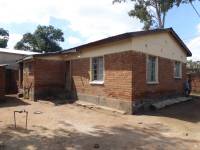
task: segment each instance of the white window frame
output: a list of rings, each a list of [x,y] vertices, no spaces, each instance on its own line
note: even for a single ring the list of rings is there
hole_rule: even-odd
[[[94,56],[96,57],[91,57],[90,60],[90,84],[100,84],[98,85],[104,84],[105,68],[104,63],[104,56]],[[93,71],[92,68],[93,70],[92,66],[93,68],[92,61],[94,58],[99,58],[97,57],[102,57],[103,61],[103,79],[101,80],[93,80]]]
[[[158,73],[159,73],[158,61],[158,57],[156,56],[151,55],[147,55],[146,58],[146,80],[147,84],[159,84],[159,77]],[[149,57],[155,57],[156,59],[156,64],[155,68],[156,66],[155,71],[155,81],[148,81],[149,77],[148,79],[148,67]]]
[[[182,77],[182,63],[179,61],[175,61],[174,64],[174,78],[177,79],[181,79]],[[180,65],[179,70],[179,74],[181,75],[177,76],[176,75],[176,63],[179,63]]]

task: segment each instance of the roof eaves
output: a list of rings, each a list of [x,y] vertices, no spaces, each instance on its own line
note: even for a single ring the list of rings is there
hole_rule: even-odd
[[[77,52],[77,48],[72,48],[65,50],[61,51],[62,54],[74,53]]]
[[[176,33],[172,28],[169,28],[168,30],[171,34],[178,42],[181,46],[183,48],[184,48],[187,54],[187,56],[190,56],[188,57],[192,56],[192,54],[190,50],[189,49],[185,44]]]
[[[166,32],[169,28],[165,29],[157,29],[145,31],[129,32],[118,35],[113,36],[109,37],[103,39],[88,43],[78,46],[68,49],[64,50],[63,53],[66,51],[73,50],[71,49],[76,49],[77,51],[82,48],[85,48],[91,46],[103,44],[115,41],[127,39],[127,38],[141,36],[152,33],[157,33]]]
[[[162,33],[167,32],[171,34],[178,42],[185,51],[186,51],[187,55],[188,56],[192,56],[192,54],[185,44],[184,43],[175,32],[172,28],[167,28],[165,29],[157,29],[145,31],[130,32],[114,36],[103,39],[88,43],[78,46],[68,49],[61,51],[49,53],[39,54],[32,55],[35,59],[35,57],[39,57],[52,56],[62,54],[76,53],[77,52],[82,48],[86,48],[86,47],[98,45],[108,43],[115,41],[122,40],[132,37],[144,36],[144,35],[156,33]]]
[[[118,35],[111,37],[106,38],[101,40],[89,43],[87,43],[87,44],[76,47],[76,49],[83,48],[83,47],[92,46],[92,45],[104,43],[117,40],[121,40],[126,39],[131,37],[135,37],[142,36],[149,34],[161,33],[165,33],[167,32],[171,34],[177,41],[180,45],[185,51],[187,55],[188,56],[192,56],[192,54],[188,47],[185,44],[176,33],[173,29],[174,28],[167,28],[163,29],[157,29],[145,31],[130,32],[119,35]]]
[[[34,55],[30,56],[28,56],[23,58],[16,61],[16,63],[18,63],[29,60],[34,58]]]
[[[8,64],[0,64],[0,67],[8,66]]]

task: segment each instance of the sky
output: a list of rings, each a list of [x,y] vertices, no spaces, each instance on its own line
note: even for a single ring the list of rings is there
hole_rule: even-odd
[[[12,48],[22,37],[22,35],[28,32],[34,32],[38,25],[51,25],[61,29],[64,33],[65,42],[60,43],[64,50],[75,46],[93,41],[126,32],[142,30],[142,25],[139,20],[128,16],[128,11],[132,9],[134,4],[130,2],[112,5],[112,0],[42,0],[0,0],[0,27],[8,30],[10,35],[9,39],[8,48]],[[200,60],[200,18],[195,12],[191,5],[181,5],[179,8],[175,7],[167,13],[165,28],[172,27],[193,53],[192,59],[196,60]],[[197,1],[193,4],[200,13],[200,1]]]

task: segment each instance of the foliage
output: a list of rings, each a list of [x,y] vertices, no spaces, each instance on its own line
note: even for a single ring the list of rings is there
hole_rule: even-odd
[[[63,33],[60,29],[56,29],[52,26],[40,26],[40,24],[32,35],[32,33],[28,33],[24,34],[22,39],[15,45],[15,49],[19,49],[32,51],[39,52],[53,52],[62,50],[63,49],[59,46],[59,42],[63,42],[64,40]]]
[[[188,73],[200,73],[200,61],[194,61],[190,60],[188,61],[187,62],[187,67]]]
[[[144,25],[143,29],[148,30],[152,28],[164,28],[166,15],[169,10],[175,6],[177,6],[177,7],[182,3],[188,3],[193,1],[195,0],[129,0],[135,3],[134,8],[130,11],[128,12],[129,16],[138,18]],[[119,2],[117,3],[125,2],[128,0],[113,0],[113,3]]]
[[[7,46],[7,45],[9,39],[9,35],[8,31],[2,28],[0,28],[0,48],[6,48]]]

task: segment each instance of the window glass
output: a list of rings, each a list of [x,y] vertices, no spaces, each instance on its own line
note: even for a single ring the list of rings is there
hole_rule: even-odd
[[[174,74],[175,78],[181,78],[181,63],[179,62],[175,62],[174,67]]]
[[[153,56],[148,56],[147,67],[147,81],[150,82],[156,82],[157,80],[157,58]]]
[[[92,81],[103,81],[103,72],[104,68],[103,63],[103,57],[94,57],[96,58],[92,58],[92,65],[91,63],[92,67]]]

